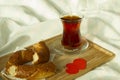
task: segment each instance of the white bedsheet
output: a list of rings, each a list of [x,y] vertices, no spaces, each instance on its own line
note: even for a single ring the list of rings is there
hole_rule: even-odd
[[[75,80],[120,80],[120,26],[120,1],[118,0],[0,0],[0,56],[2,56],[17,49],[21,49],[26,46],[30,45],[37,42],[41,40],[44,40],[54,36],[62,33],[62,25],[59,18],[62,14],[72,12],[72,13],[76,13],[79,15],[84,15],[84,18],[82,23],[81,28],[82,35],[86,36],[88,39],[111,51],[115,53],[116,57],[111,61],[82,76],[83,77],[79,77]]]

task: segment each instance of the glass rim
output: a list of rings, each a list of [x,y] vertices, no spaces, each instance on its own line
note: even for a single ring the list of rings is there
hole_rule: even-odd
[[[83,18],[83,16],[75,15],[64,15],[59,18],[63,21],[70,22],[74,22],[81,21]],[[79,18],[77,19],[63,19],[65,18],[62,18],[66,16],[75,16]]]

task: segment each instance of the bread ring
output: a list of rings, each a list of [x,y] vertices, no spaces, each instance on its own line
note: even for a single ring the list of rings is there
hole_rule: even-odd
[[[15,77],[24,78],[30,79],[31,77],[38,78],[38,77],[41,78],[50,76],[54,74],[55,72],[55,65],[51,62],[47,62],[49,61],[50,53],[48,48],[45,43],[45,42],[42,41],[26,48],[24,49],[26,50],[20,50],[16,52],[14,52],[14,53],[9,59],[6,65],[6,74],[8,74]],[[30,63],[29,65],[25,63],[29,63],[27,62],[32,62],[31,66]]]

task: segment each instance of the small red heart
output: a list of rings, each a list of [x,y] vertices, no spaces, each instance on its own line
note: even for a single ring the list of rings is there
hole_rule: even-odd
[[[87,64],[86,60],[81,58],[77,58],[79,59],[76,59],[72,62],[77,65],[75,66],[78,67],[80,69],[85,69],[86,68],[86,64]]]

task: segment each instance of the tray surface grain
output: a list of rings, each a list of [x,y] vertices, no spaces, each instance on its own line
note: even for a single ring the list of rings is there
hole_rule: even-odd
[[[90,41],[89,42],[89,46],[87,50],[82,52],[77,51],[77,52],[71,54],[67,54],[61,55],[56,53],[52,48],[53,48],[52,45],[53,44],[55,40],[60,40],[61,36],[62,35],[51,38],[47,40],[45,40],[45,41],[48,46],[50,50],[51,54],[55,54],[53,61],[54,63],[57,67],[57,71],[55,75],[48,78],[46,79],[49,80],[73,80],[78,77],[79,77],[95,68],[109,61],[114,58],[115,54],[110,51],[105,49],[94,43]],[[71,75],[66,73],[65,70],[65,66],[66,64],[71,62],[75,59],[77,58],[84,58],[87,62],[87,68],[84,70],[79,71],[79,73],[73,75],[73,74]],[[6,63],[8,59],[11,54],[10,54],[0,57],[0,64],[3,64],[1,65],[0,66],[0,70],[2,70],[4,68],[5,64]],[[5,78],[3,79],[5,80]]]

